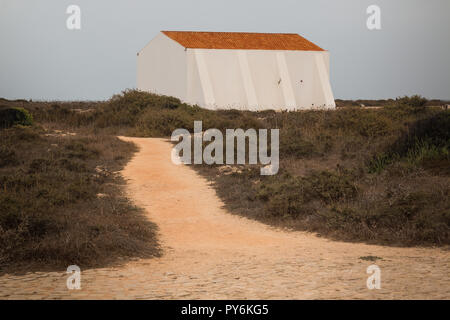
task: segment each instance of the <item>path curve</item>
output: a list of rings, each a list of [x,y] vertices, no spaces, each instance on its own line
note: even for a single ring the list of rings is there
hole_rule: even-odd
[[[170,160],[171,145],[167,140],[152,138],[121,138],[138,144],[140,150],[122,171],[127,183],[127,192],[137,205],[145,209],[149,219],[159,226],[159,237],[164,253],[161,258],[135,260],[119,267],[82,270],[82,289],[69,291],[66,287],[66,272],[30,273],[21,276],[7,275],[0,276],[0,298],[83,298],[106,299],[110,298],[141,299],[341,299],[345,298],[394,299],[412,298],[429,299],[450,299],[450,253],[442,249],[418,248],[398,248],[331,241],[303,232],[287,232],[274,229],[261,223],[227,213],[212,187],[208,185],[207,181],[187,166],[176,166]],[[381,271],[381,290],[369,290],[366,285],[368,275],[365,269],[374,262],[360,260],[364,256],[377,256],[383,259],[375,262]]]

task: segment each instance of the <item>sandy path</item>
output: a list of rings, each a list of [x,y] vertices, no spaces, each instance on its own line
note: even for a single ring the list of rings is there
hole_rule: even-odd
[[[137,260],[120,267],[82,270],[82,289],[69,291],[65,286],[67,275],[61,272],[41,273],[30,273],[22,276],[4,275],[0,278],[0,298],[78,298],[213,299],[217,298],[230,299],[377,298],[431,298],[450,299],[450,253],[441,249],[411,248],[396,248],[329,241],[304,232],[286,232],[273,229],[260,223],[232,215],[221,209],[223,205],[207,182],[188,167],[174,165],[170,160],[171,145],[163,139],[123,138],[139,145],[140,151],[124,169],[123,174],[128,181],[128,192],[137,204],[146,209],[149,218],[159,226],[159,236],[164,252],[162,258]],[[364,261],[359,257],[369,255],[383,257],[375,263],[381,268],[381,290],[368,290],[366,286],[366,268],[374,262]]]

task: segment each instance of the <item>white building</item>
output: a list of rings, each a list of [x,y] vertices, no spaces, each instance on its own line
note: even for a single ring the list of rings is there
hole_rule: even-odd
[[[187,103],[210,109],[227,109],[231,108],[253,110],[273,109],[278,110],[289,110],[319,108],[336,108],[329,78],[329,53],[297,34],[210,32],[162,31],[138,53],[137,70],[137,89],[164,95],[174,96]]]

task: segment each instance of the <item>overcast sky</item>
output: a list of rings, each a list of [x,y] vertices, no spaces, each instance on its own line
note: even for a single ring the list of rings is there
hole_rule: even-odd
[[[136,87],[136,53],[161,30],[228,31],[273,32],[298,33],[330,52],[331,64],[331,83],[335,98],[348,99],[366,98],[376,99],[418,94],[431,98],[450,99],[450,0],[269,0],[38,0],[0,0],[0,97],[15,98],[61,100],[91,100],[106,99],[127,88]],[[66,26],[66,9],[71,3],[81,7],[81,30],[68,30]],[[366,8],[374,3],[381,8],[381,30],[368,30],[366,26]]]

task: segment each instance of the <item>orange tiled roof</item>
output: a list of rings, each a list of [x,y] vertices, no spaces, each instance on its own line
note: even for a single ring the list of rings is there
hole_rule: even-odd
[[[277,33],[255,33],[233,32],[203,32],[181,31],[162,31],[162,33],[186,48],[213,49],[239,49],[274,50],[295,50],[318,51],[323,51],[323,49],[297,34]]]

